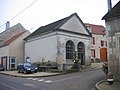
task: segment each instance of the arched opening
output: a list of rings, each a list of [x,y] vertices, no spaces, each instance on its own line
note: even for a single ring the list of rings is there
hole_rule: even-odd
[[[71,63],[74,57],[75,46],[73,42],[74,41],[69,40],[68,42],[67,40],[66,47],[66,62],[68,62],[69,63],[70,61]]]
[[[79,42],[77,47],[78,51],[78,58],[81,62],[81,65],[85,65],[85,45],[81,42]]]

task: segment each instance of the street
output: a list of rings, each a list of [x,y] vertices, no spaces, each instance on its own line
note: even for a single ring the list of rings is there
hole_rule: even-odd
[[[98,70],[94,70],[85,72],[79,72],[71,73],[55,76],[46,77],[30,78],[24,78],[8,76],[6,75],[1,75],[0,73],[0,90],[95,90],[95,88],[94,87],[97,82],[104,79],[105,78],[105,74],[104,73],[101,69],[96,69]]]

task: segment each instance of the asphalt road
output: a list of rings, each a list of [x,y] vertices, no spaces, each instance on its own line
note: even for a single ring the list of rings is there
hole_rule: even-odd
[[[14,77],[5,75],[1,75],[0,73],[0,90],[95,90],[94,87],[97,82],[105,78],[105,74],[99,69],[96,70],[84,72],[79,72],[66,74],[55,76],[47,77],[31,78],[24,78]]]

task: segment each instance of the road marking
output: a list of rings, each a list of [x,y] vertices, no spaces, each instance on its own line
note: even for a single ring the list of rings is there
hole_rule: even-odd
[[[32,78],[26,78],[29,79],[34,79]]]
[[[72,79],[74,78],[83,77],[81,75],[79,76],[77,76],[65,78],[58,80],[52,81],[55,82],[59,82]]]
[[[37,80],[41,82],[45,80],[43,79],[39,79],[41,80]]]
[[[34,86],[34,84],[26,84],[28,83],[22,85],[29,86]]]
[[[47,83],[52,83],[54,81],[48,80],[43,82]]]
[[[54,80],[54,81],[51,80],[47,80],[46,81],[44,79],[39,79],[39,78],[27,78],[27,79],[31,79],[31,80],[38,80],[40,82],[44,81],[45,83],[62,82],[62,81],[66,81],[66,80],[74,79],[74,78],[83,77],[80,75],[79,76],[73,76],[73,77],[63,78],[64,79]],[[39,80],[38,79],[39,79]]]
[[[38,80],[38,78],[34,78],[31,80]]]

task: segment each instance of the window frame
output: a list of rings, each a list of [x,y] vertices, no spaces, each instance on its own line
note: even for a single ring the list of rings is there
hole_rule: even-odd
[[[75,46],[73,42],[73,41],[70,40],[66,42],[66,59],[74,59]]]

